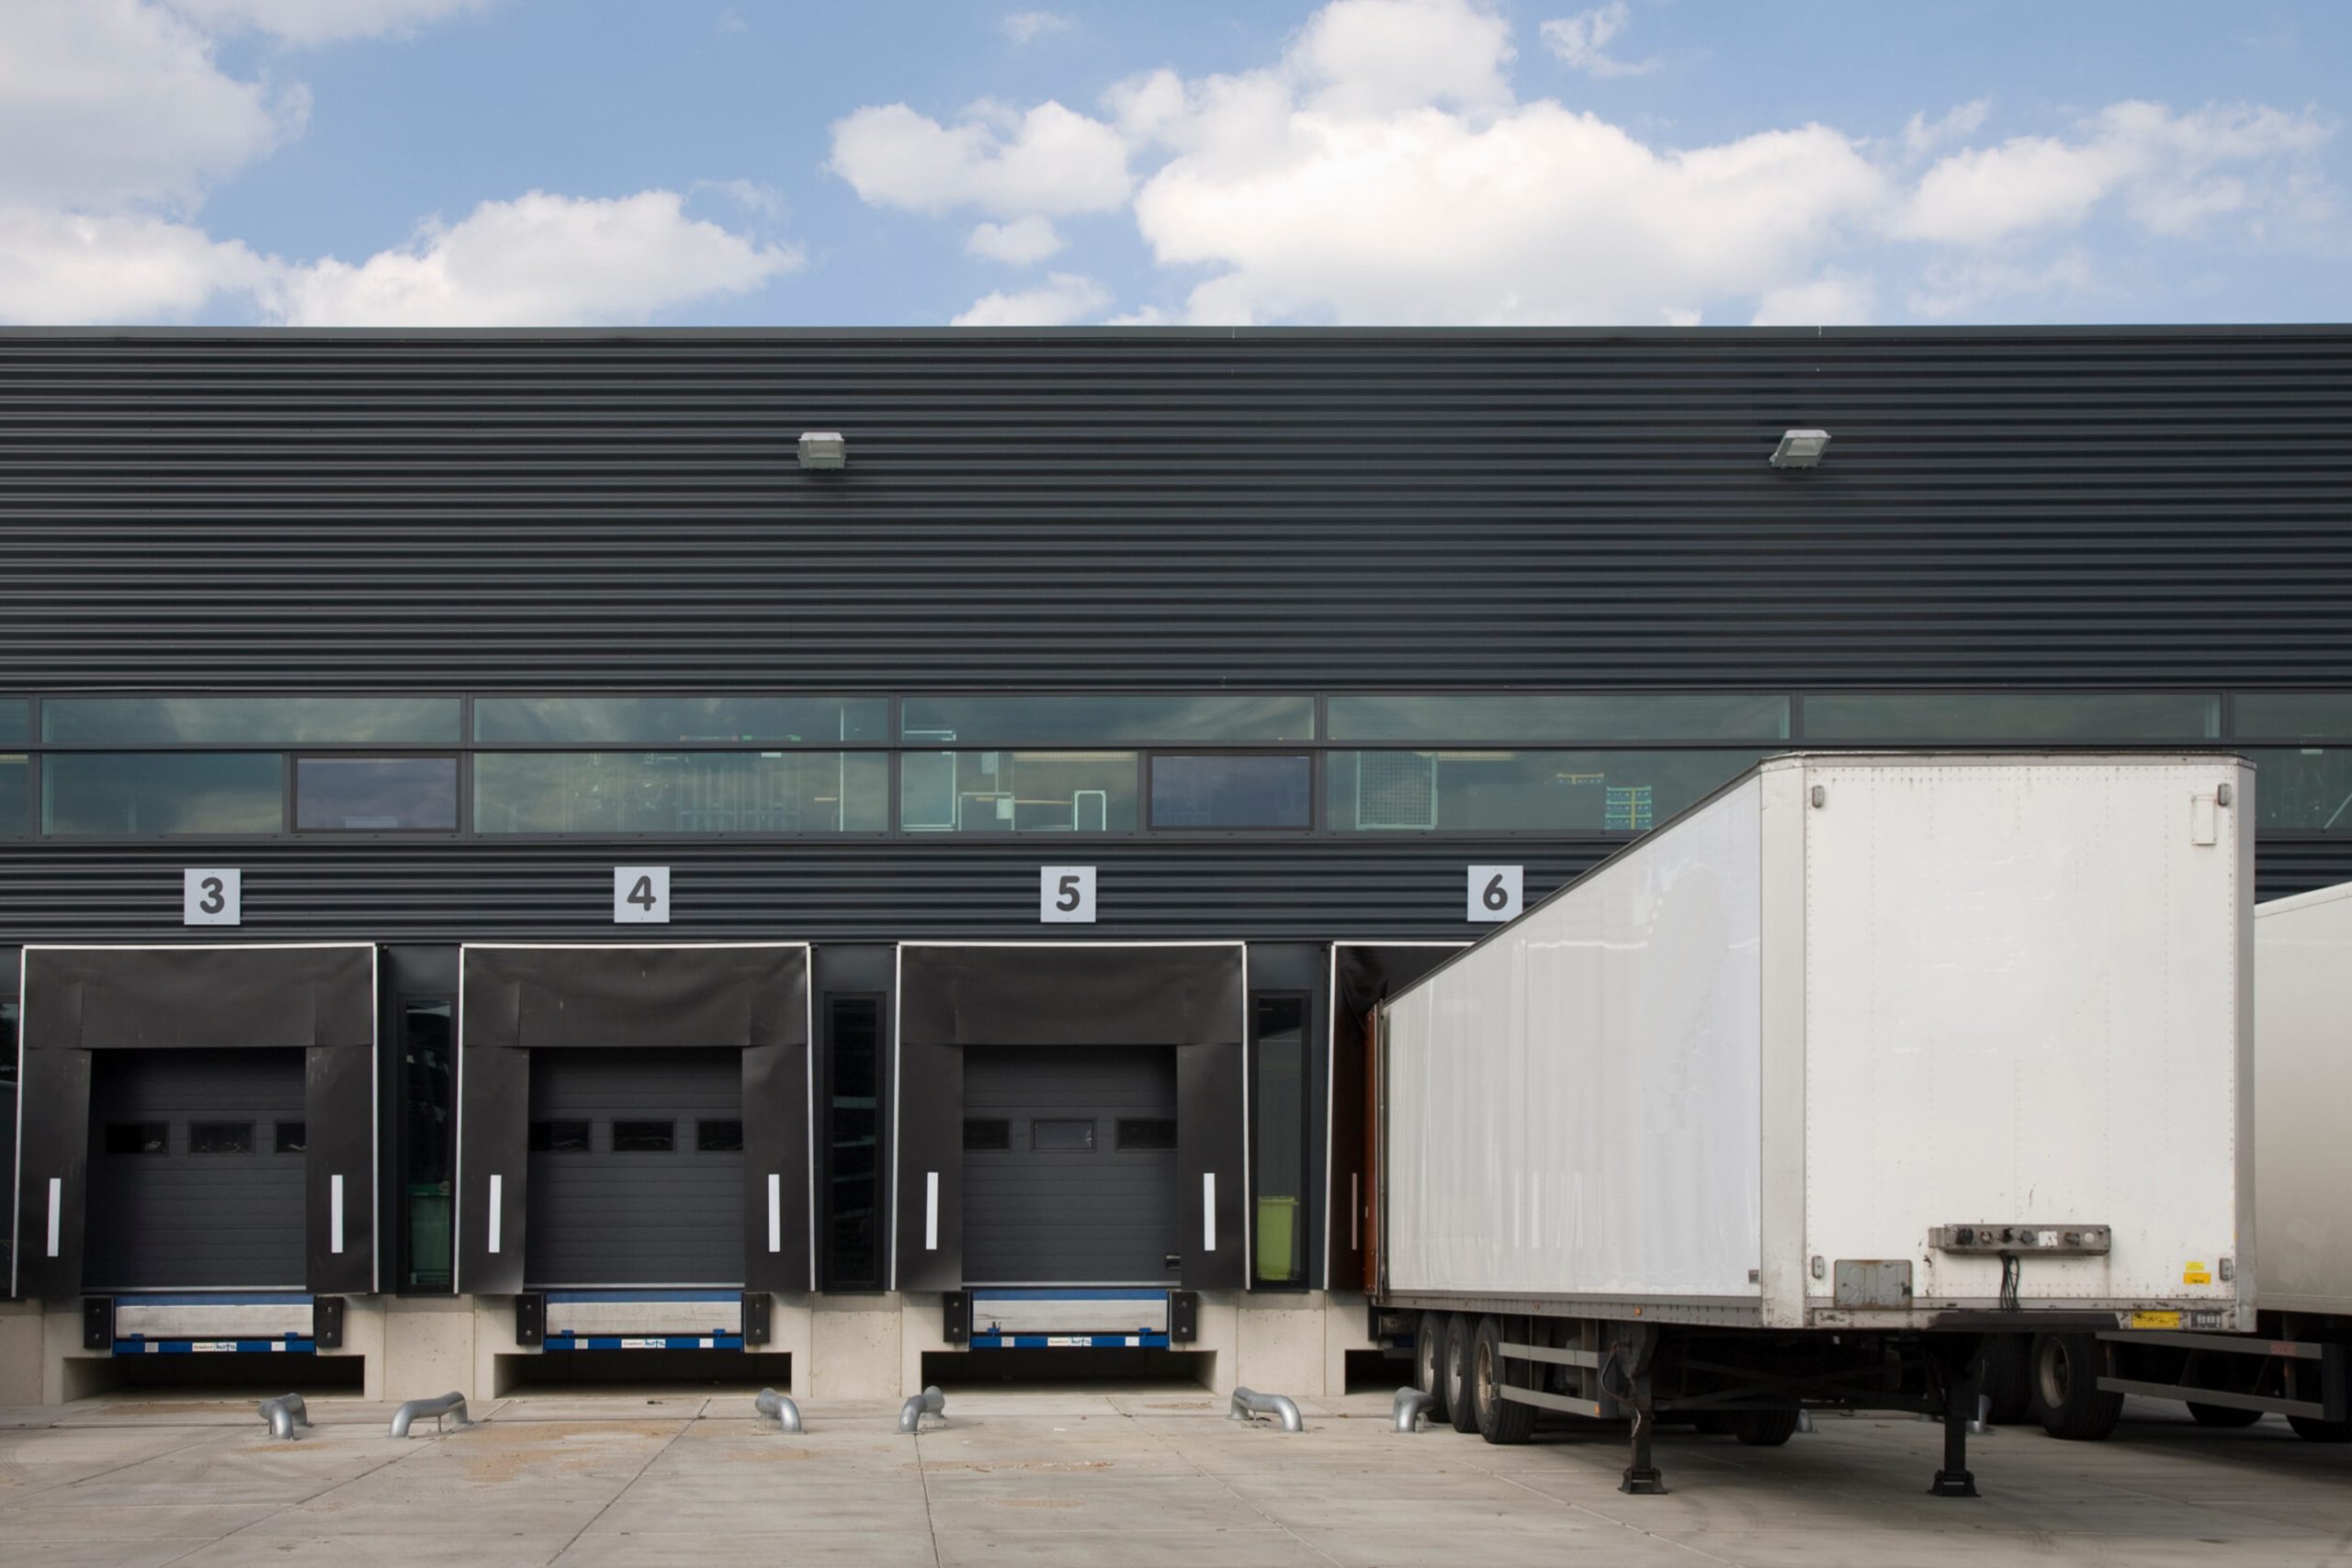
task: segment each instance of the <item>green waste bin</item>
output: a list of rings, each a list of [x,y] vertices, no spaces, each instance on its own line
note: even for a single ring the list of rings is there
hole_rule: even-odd
[[[1268,1281],[1289,1281],[1298,1275],[1296,1252],[1299,1199],[1292,1196],[1261,1196],[1256,1206],[1257,1279]]]

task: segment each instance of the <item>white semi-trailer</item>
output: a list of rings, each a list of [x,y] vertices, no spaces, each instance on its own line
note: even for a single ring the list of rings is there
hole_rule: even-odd
[[[2352,1103],[2352,884],[2262,904],[2255,911],[2256,1180],[2260,1232],[2255,1271],[2258,1322],[2253,1335],[2110,1331],[2096,1335],[2063,1334],[2003,1344],[2002,1417],[2037,1416],[2057,1437],[2098,1439],[2114,1429],[2127,1394],[2184,1401],[2199,1425],[2244,1427],[2277,1413],[2308,1441],[2352,1443],[2352,1406],[2346,1385],[2352,1373],[2352,1145],[2344,1134],[2344,1109]],[[2098,1397],[2072,1408],[2052,1399],[2053,1389],[2095,1379]]]
[[[2216,1333],[2252,1327],[2251,768],[2231,755],[1794,754],[1768,761],[1381,1004],[1377,1016],[1374,1312],[1385,1332],[1415,1334],[1419,1378],[1456,1427],[1502,1444],[1528,1438],[1541,1412],[1632,1421],[1626,1491],[1663,1490],[1650,1441],[1657,1419],[1684,1420],[1760,1445],[1786,1441],[1805,1406],[1897,1408],[1940,1415],[1947,1436],[1935,1492],[1973,1495],[1964,1449],[1987,1335],[2142,1328]]]

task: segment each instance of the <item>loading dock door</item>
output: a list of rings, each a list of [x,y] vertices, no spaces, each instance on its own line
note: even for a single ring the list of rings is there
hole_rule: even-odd
[[[305,1096],[303,1052],[270,1050],[112,1051],[94,1054],[90,1103],[89,1178],[84,1274],[90,1291],[240,1288],[300,1290],[304,1283]]]
[[[978,1047],[967,1050],[965,1077],[964,1273],[969,1284],[1175,1285],[1178,1276],[1169,1263],[1182,1253],[1176,1141],[1178,1105],[1175,1052],[1170,1047]]]
[[[549,1049],[535,1053],[531,1071],[526,1279],[531,1288],[635,1285],[738,1285],[743,1278],[744,1252],[741,1051],[704,1049],[628,1051]]]

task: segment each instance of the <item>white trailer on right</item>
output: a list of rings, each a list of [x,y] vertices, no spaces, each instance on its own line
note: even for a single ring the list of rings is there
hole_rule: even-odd
[[[2210,1427],[2243,1427],[2278,1414],[2306,1440],[2352,1443],[2352,1139],[2345,1136],[2343,1111],[2352,1100],[2352,883],[2261,904],[2255,908],[2255,1111],[2256,1329],[2252,1334],[2114,1332],[2013,1338],[2002,1347],[1991,1377],[1996,1419],[2035,1417],[2055,1437],[2096,1439],[2114,1430],[2127,1395],[2184,1401],[2196,1422]],[[2095,1367],[2099,1398],[2086,1405],[2060,1395],[2067,1378]]]

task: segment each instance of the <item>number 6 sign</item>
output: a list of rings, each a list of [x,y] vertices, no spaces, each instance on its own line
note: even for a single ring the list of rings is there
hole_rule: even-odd
[[[1468,868],[1466,919],[1475,923],[1499,923],[1516,918],[1522,910],[1523,867],[1519,865],[1472,865]]]

